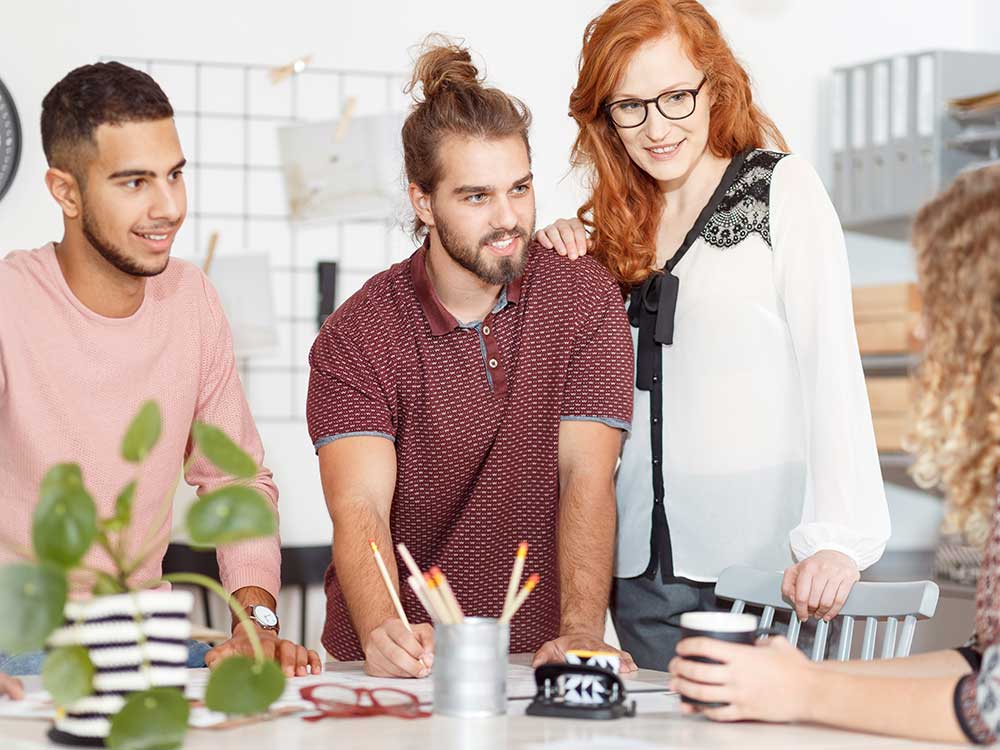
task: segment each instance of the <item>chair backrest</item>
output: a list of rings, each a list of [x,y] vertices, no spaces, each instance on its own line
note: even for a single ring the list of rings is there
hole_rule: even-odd
[[[840,613],[841,632],[833,658],[844,661],[850,657],[855,619],[864,619],[866,623],[860,657],[866,661],[874,658],[878,623],[884,620],[884,632],[879,658],[909,656],[917,621],[931,618],[935,613],[939,596],[939,587],[932,581],[907,582],[860,582],[855,584]],[[716,597],[733,600],[732,612],[741,613],[746,605],[763,607],[760,623],[762,628],[772,628],[776,611],[789,612],[787,638],[793,645],[797,644],[800,630],[800,622],[781,593],[782,573],[762,571],[748,566],[732,566],[721,572],[715,588]],[[815,662],[824,658],[830,624],[821,620],[817,622],[811,657]]]

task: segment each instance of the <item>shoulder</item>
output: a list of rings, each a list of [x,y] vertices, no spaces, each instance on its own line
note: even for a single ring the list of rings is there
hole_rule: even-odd
[[[45,253],[53,253],[51,244],[32,250],[16,250],[10,252],[0,260],[0,289],[11,291],[43,276],[45,272]]]
[[[610,295],[616,296],[621,299],[620,288],[608,270],[590,255],[571,260],[534,242],[528,248],[529,256],[525,272],[530,278],[532,293],[540,292],[548,297],[562,293],[570,293],[577,298],[581,296],[602,299]]]
[[[772,197],[779,197],[801,195],[804,190],[808,194],[818,191],[826,192],[818,172],[810,161],[797,154],[786,154],[784,159],[774,165],[771,183]]]

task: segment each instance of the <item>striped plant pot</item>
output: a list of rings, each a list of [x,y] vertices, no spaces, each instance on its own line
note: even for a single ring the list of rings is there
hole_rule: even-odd
[[[188,640],[191,629],[189,616],[193,600],[192,593],[184,591],[143,591],[134,593],[99,597],[85,601],[67,603],[65,608],[66,624],[53,633],[48,642],[49,647],[80,645],[87,648],[95,668],[94,693],[59,712],[49,736],[53,741],[71,745],[102,746],[110,730],[110,718],[122,708],[129,693],[155,687],[177,687],[183,691],[187,683]]]

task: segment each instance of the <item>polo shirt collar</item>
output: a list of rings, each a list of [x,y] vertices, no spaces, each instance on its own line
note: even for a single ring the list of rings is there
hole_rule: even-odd
[[[430,327],[432,335],[439,336],[446,334],[462,326],[441,302],[434,289],[426,270],[426,255],[429,248],[429,238],[426,238],[423,245],[414,253],[410,265],[410,271],[416,294]],[[492,313],[500,312],[509,303],[516,304],[519,300],[523,277],[523,273],[507,285],[501,292],[499,300]]]

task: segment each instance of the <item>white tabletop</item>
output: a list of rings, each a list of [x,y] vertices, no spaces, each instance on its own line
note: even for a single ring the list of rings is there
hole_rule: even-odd
[[[435,716],[425,719],[406,720],[384,717],[353,719],[325,719],[315,723],[293,716],[226,729],[190,729],[184,747],[193,750],[286,750],[290,748],[364,748],[368,750],[492,750],[545,747],[554,750],[640,750],[655,748],[699,748],[751,750],[755,748],[794,748],[806,750],[893,749],[951,747],[801,725],[772,725],[752,723],[723,724],[681,715],[677,696],[656,692],[629,695],[638,702],[637,716],[610,721],[595,721],[525,716],[526,700],[509,701],[507,716],[485,719],[466,720]],[[35,750],[53,747],[46,741],[47,722],[23,719],[0,719],[0,734],[3,750]],[[665,673],[642,669],[628,678],[655,686],[665,685]],[[327,663],[326,672],[333,679],[338,672],[358,670],[359,663]],[[37,688],[37,678],[27,678],[26,688]],[[514,656],[512,662],[525,664],[525,656]]]

